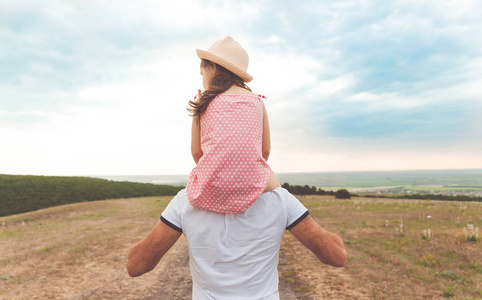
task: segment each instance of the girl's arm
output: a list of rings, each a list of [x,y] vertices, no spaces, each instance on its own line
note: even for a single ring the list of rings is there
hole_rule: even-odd
[[[192,126],[191,139],[191,150],[193,158],[196,164],[197,164],[200,158],[202,157],[203,153],[201,149],[200,130],[200,125],[199,116],[193,116]]]
[[[270,140],[270,133],[269,122],[267,112],[265,106],[263,102],[263,127],[262,148],[262,154],[264,159],[267,160],[270,154],[271,145]]]

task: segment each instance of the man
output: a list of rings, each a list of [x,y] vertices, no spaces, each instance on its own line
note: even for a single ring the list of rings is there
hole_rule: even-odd
[[[139,276],[153,269],[159,262],[162,257],[174,244],[181,234],[185,235],[188,244],[193,285],[193,299],[279,299],[277,266],[279,249],[283,233],[287,229],[304,245],[315,254],[320,261],[331,266],[340,267],[345,266],[347,254],[341,239],[325,230],[313,220],[304,206],[284,188],[277,188],[261,195],[250,208],[243,213],[235,214],[224,214],[194,208],[189,204],[185,190],[180,191],[161,214],[161,219],[147,237],[132,248],[128,256],[127,271],[131,277]]]

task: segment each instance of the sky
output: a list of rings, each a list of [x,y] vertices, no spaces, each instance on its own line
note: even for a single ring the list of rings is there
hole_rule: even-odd
[[[256,93],[265,95],[271,130],[271,155],[268,161],[274,172],[311,172],[482,168],[482,2],[474,0],[332,1],[215,1],[122,1],[1,0],[0,5],[0,174],[63,175],[61,176],[188,174],[195,165],[190,152],[190,118],[186,109],[188,102],[202,85],[196,48],[207,50],[214,41],[230,35],[245,48],[250,58],[248,71],[255,79],[247,85]]]

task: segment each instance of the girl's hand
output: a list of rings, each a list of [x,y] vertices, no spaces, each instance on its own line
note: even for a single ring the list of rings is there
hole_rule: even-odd
[[[194,98],[193,102],[198,103],[202,93],[200,89],[198,89],[198,93]]]

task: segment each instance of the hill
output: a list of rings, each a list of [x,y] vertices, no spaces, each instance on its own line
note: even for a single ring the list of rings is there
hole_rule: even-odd
[[[480,287],[482,252],[479,238],[468,238],[465,232],[469,222],[476,228],[481,226],[482,202],[463,202],[367,198],[359,197],[343,200],[328,196],[296,196],[309,210],[313,218],[325,228],[343,238],[349,254],[349,260],[346,268],[334,268],[323,265],[287,231],[284,236],[281,247],[279,268],[280,294],[282,300],[308,299],[480,299],[482,292]],[[190,278],[187,243],[182,236],[154,270],[138,278],[130,278],[125,270],[126,256],[130,248],[147,234],[157,222],[161,213],[173,197],[149,197],[76,203],[0,218],[0,299],[190,299],[192,286]],[[291,298],[283,286],[297,294]]]
[[[162,185],[143,183],[125,182],[111,181],[103,179],[84,177],[39,176],[23,175],[0,175],[0,216],[4,216],[21,213],[64,204],[119,198],[127,198],[151,196],[167,196],[174,195],[183,187],[177,186]]]

